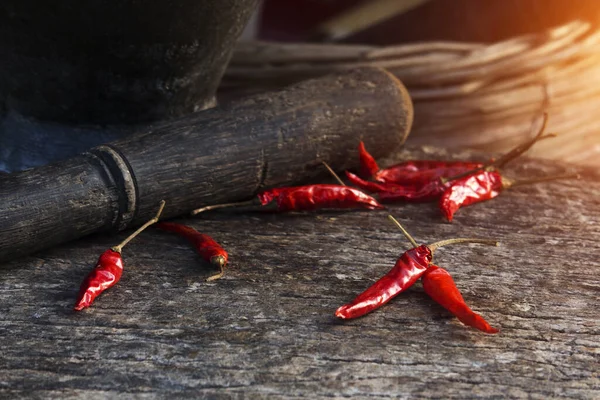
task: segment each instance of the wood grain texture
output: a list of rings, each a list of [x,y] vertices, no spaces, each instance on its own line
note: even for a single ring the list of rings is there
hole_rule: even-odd
[[[507,191],[495,200],[460,210],[453,225],[443,222],[434,204],[396,205],[391,210],[419,241],[430,242],[450,237],[471,236],[500,239],[500,248],[469,245],[442,248],[436,255],[436,262],[450,271],[468,303],[502,331],[495,337],[464,327],[424,294],[419,284],[378,311],[348,323],[334,319],[333,312],[389,270],[408,244],[399,231],[387,221],[385,212],[355,212],[281,215],[213,213],[182,221],[216,238],[230,253],[231,265],[224,279],[208,284],[203,279],[215,272],[200,261],[186,241],[154,229],[143,234],[124,250],[125,271],[121,282],[100,297],[91,309],[75,314],[71,311],[79,284],[100,253],[120,239],[98,235],[0,266],[0,397],[85,398],[265,398],[469,398],[592,399],[600,397],[600,261],[600,177],[587,172],[582,181],[551,183]],[[553,172],[562,167],[527,159],[506,171],[509,177],[524,177]],[[402,151],[396,158],[467,158],[470,153],[451,154],[428,148]]]
[[[404,142],[412,124],[412,104],[406,90],[394,76],[381,69],[366,68],[351,72],[306,81],[282,90],[246,98],[225,106],[189,115],[92,150],[86,155],[32,170],[0,177],[0,261],[7,260],[99,231],[112,228],[119,229],[140,225],[154,215],[160,200],[166,200],[165,217],[172,217],[184,214],[198,207],[249,198],[261,189],[269,186],[298,184],[315,177],[328,175],[321,162],[325,161],[335,168],[343,169],[358,164],[355,155],[359,141],[363,139],[377,157],[388,154]]]

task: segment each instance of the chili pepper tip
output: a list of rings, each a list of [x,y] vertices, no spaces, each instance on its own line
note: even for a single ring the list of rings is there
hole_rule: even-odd
[[[76,311],[80,311],[91,306],[93,302],[94,301],[90,299],[89,296],[85,296],[85,297],[81,299],[78,303],[76,303],[73,309]]]
[[[347,317],[346,313],[348,307],[346,306],[340,306],[335,312],[335,316],[341,319],[347,319],[348,315]]]
[[[342,306],[338,308],[335,312],[335,316],[343,320],[352,319],[362,316],[376,308],[378,306],[368,307],[364,307],[362,303],[356,304],[351,303]]]
[[[362,140],[359,144],[359,149],[360,173],[361,177],[365,178],[365,179],[369,178],[373,178],[377,173],[379,171],[379,167],[377,163],[370,153],[366,149]]]

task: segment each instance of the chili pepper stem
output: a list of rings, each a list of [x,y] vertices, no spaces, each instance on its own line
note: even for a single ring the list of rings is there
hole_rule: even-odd
[[[158,211],[155,217],[148,221],[134,232],[126,238],[126,239],[116,246],[115,246],[110,249],[118,253],[121,253],[123,247],[129,243],[133,239],[148,227],[151,225],[157,223],[162,213],[166,203],[164,200],[161,200]]]
[[[546,128],[548,119],[548,114],[543,112],[542,120],[542,124],[533,138],[526,142],[518,145],[495,161],[493,165],[500,167],[504,166],[508,162],[516,158],[521,155],[527,151],[538,141],[557,136],[554,134],[550,134],[542,136]],[[532,128],[533,131],[533,125]]]
[[[503,180],[503,188],[506,189],[518,186],[526,185],[544,182],[565,179],[580,179],[580,174],[575,173],[573,174],[566,174],[537,178],[530,179],[517,181],[512,181],[507,179]]]
[[[391,214],[387,217],[396,225],[397,225],[402,232],[409,241],[410,241],[414,248],[419,247],[418,243],[415,240],[405,229]]]
[[[210,282],[216,280],[217,280],[223,277],[225,272],[225,268],[226,262],[227,262],[223,256],[216,256],[211,259],[211,264],[216,265],[220,268],[220,272],[207,278],[205,282]]]
[[[556,137],[557,135],[553,133],[542,135],[546,127],[548,118],[548,114],[544,112],[542,124],[537,133],[533,138],[526,142],[518,145],[508,152],[492,162],[467,172],[446,178],[442,177],[440,180],[442,184],[471,175],[479,171],[486,170],[490,170],[503,167],[504,165],[520,156],[530,149],[534,144],[542,140]]]
[[[207,211],[216,209],[233,207],[240,206],[250,206],[255,205],[255,201],[253,200],[248,200],[246,201],[236,202],[211,205],[196,209],[191,212],[191,216]]]
[[[499,246],[499,242],[495,240],[484,239],[474,238],[451,238],[453,239],[448,239],[436,242],[432,244],[426,245],[431,251],[433,255],[436,249],[448,245],[462,243],[477,243],[484,244],[492,246]]]
[[[346,185],[342,180],[325,161],[322,161],[322,163],[328,170],[333,176],[342,186],[346,186]]]

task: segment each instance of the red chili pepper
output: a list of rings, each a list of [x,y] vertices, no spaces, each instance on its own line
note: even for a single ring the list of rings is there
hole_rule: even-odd
[[[498,196],[503,190],[518,186],[561,179],[579,179],[579,174],[567,174],[520,181],[513,181],[504,177],[497,171],[492,169],[480,171],[468,176],[452,181],[450,185],[446,188],[440,197],[438,206],[448,221],[451,222],[455,213],[461,208],[476,203],[492,199]]]
[[[383,203],[388,203],[401,201],[410,202],[428,202],[437,199],[444,191],[449,184],[447,183],[442,183],[439,179],[426,182],[407,184],[385,183],[366,181],[355,175],[350,172],[346,171],[346,175],[350,182],[362,189],[372,192],[378,193],[379,200]]]
[[[521,155],[534,145],[538,141],[557,136],[553,134],[543,135],[547,120],[547,114],[544,114],[543,122],[537,134],[531,139],[524,143],[517,146],[499,159],[484,167],[442,180],[445,184],[450,183],[440,197],[439,207],[448,221],[452,221],[454,215],[459,208],[497,197],[501,191],[512,187],[560,179],[579,179],[579,174],[566,174],[520,181],[512,181],[502,176],[498,169]]]
[[[390,214],[389,218],[402,230],[414,247],[404,253],[397,261],[394,267],[386,274],[365,291],[359,295],[351,302],[337,309],[335,315],[343,319],[349,319],[362,316],[382,306],[393,298],[413,285],[418,279],[424,275],[432,263],[433,255],[436,249],[449,244],[460,243],[480,243],[497,245],[497,242],[484,239],[450,239],[434,243],[430,245],[419,245]],[[448,292],[449,297],[454,293]]]
[[[360,170],[360,174],[363,178],[368,179],[373,177],[379,172],[379,167],[377,163],[370,153],[366,149],[362,140],[359,145]]]
[[[258,198],[263,206],[273,202],[277,202],[277,211],[303,211],[327,208],[332,209],[355,208],[378,209],[385,208],[372,197],[357,189],[345,186],[330,184],[317,184],[313,185],[295,187],[275,188],[258,194]]]
[[[492,334],[499,332],[499,330],[490,326],[488,322],[478,314],[471,310],[465,302],[460,292],[456,286],[451,276],[446,270],[435,265],[430,265],[429,267],[421,277],[424,291],[435,301],[441,305],[453,314],[464,324],[484,332]]]
[[[95,267],[86,277],[82,283],[80,289],[74,308],[77,311],[90,306],[98,296],[106,290],[113,286],[120,280],[123,270],[123,262],[121,254],[122,248],[135,237],[149,226],[157,222],[164,208],[165,202],[161,200],[159,210],[155,217],[147,222],[118,245],[104,252],[100,257]]]
[[[369,179],[373,179],[378,182],[385,183],[406,184],[427,183],[434,180],[448,177],[466,172],[483,166],[482,163],[467,161],[447,161],[425,160],[409,160],[380,170],[374,159],[365,148],[363,142],[359,143],[360,174],[362,178]]]
[[[374,198],[357,189],[341,185],[329,184],[317,184],[304,186],[275,188],[263,191],[257,195],[258,205],[265,207],[270,206],[274,207],[274,211],[280,212],[295,211],[308,211],[320,209],[348,209],[352,208],[375,209],[383,209],[384,207]],[[208,206],[191,211],[193,215],[213,209],[237,206],[247,206],[256,205],[255,201],[251,201]]]
[[[95,267],[86,277],[82,283],[74,309],[79,311],[87,307],[91,306],[96,297],[109,288],[113,286],[120,280],[123,270],[123,261],[120,252],[109,249],[104,252],[100,257]]]
[[[432,259],[432,254],[430,249],[425,245],[421,245],[405,252],[397,261],[395,265],[390,271],[357,297],[351,302],[338,308],[334,314],[338,317],[344,319],[356,318],[366,314],[380,307],[405,290],[412,286],[425,272]]]
[[[228,254],[214,239],[207,235],[201,233],[192,227],[181,224],[169,222],[161,222],[156,225],[157,228],[167,231],[179,234],[188,240],[194,247],[203,259],[212,265],[218,267],[220,271],[219,273],[207,278],[207,281],[212,281],[221,278],[224,274],[224,270],[228,260]]]
[[[365,180],[358,176],[348,171],[345,171],[346,176],[352,184],[357,186],[361,189],[367,191],[375,193],[380,193],[390,191],[399,190],[397,191],[403,190],[403,186],[395,184],[389,183],[385,183],[369,181]]]
[[[445,178],[460,174],[483,166],[483,163],[458,161],[430,161],[424,160],[422,161],[410,161],[390,167],[380,171],[376,176],[374,180],[385,182],[401,184],[422,183],[427,183],[441,178]]]
[[[439,181],[432,181],[421,186],[417,185],[411,187],[409,186],[405,192],[391,191],[383,192],[379,194],[379,200],[383,203],[388,203],[401,201],[408,202],[428,202],[436,200],[445,191],[446,184],[442,183]]]
[[[501,175],[496,171],[481,171],[472,175],[453,181],[447,189],[442,194],[439,201],[439,207],[448,221],[452,221],[454,213],[460,208],[479,202],[491,199],[499,195],[503,188],[503,180]]]

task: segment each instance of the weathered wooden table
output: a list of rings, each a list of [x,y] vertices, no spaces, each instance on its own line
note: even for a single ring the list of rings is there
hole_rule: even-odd
[[[469,304],[502,332],[488,336],[464,326],[425,295],[419,284],[376,312],[346,323],[333,317],[334,309],[350,300],[388,270],[408,245],[401,233],[387,220],[385,212],[355,212],[284,215],[213,213],[185,221],[221,242],[230,253],[231,265],[224,279],[209,284],[203,280],[215,271],[202,263],[184,240],[150,229],[124,250],[125,272],[120,283],[101,296],[91,308],[77,314],[71,311],[80,282],[94,264],[99,254],[122,238],[96,236],[0,266],[0,398],[137,398],[322,397],[465,398],[600,398],[600,177],[591,173],[579,181],[550,183],[508,191],[493,201],[462,209],[452,224],[443,222],[434,204],[396,205],[391,210],[420,242],[429,242],[456,236],[496,238],[503,242],[499,248],[471,245],[448,247],[437,252],[436,261],[450,271]],[[506,171],[508,176],[529,176],[557,170],[556,166],[536,161],[522,161]],[[448,158],[443,152],[427,149],[427,158]],[[400,156],[423,156],[423,151],[403,151]]]

